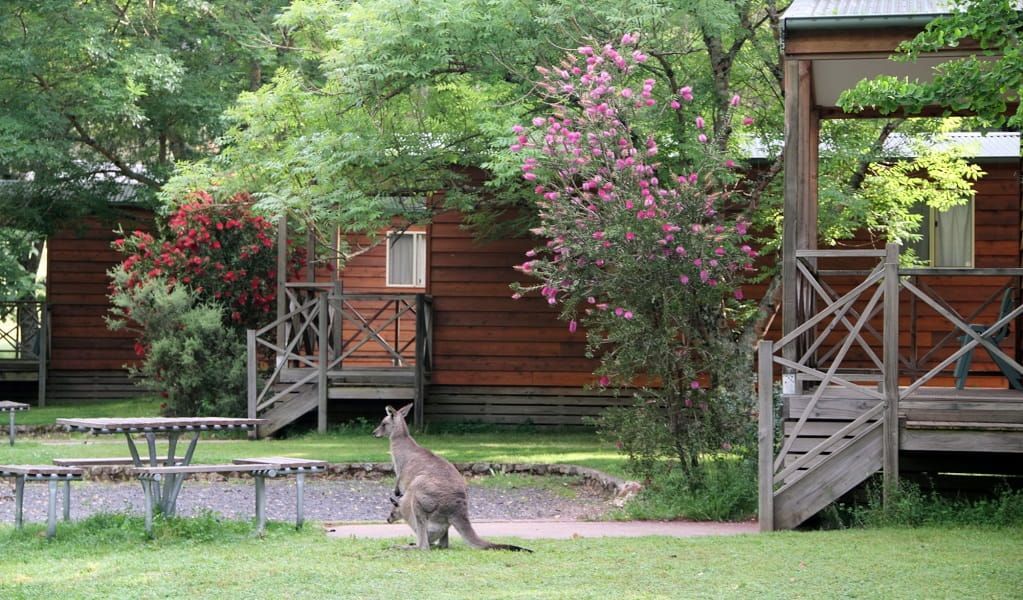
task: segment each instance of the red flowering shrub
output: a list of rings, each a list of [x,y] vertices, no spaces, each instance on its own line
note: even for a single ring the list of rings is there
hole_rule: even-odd
[[[114,247],[128,255],[120,266],[126,273],[123,282],[114,286],[114,294],[125,292],[118,285],[133,289],[152,279],[161,278],[169,285],[184,284],[201,300],[212,301],[224,308],[231,323],[250,328],[266,324],[276,303],[276,249],[274,223],[249,212],[249,195],[239,194],[222,204],[216,204],[209,194],[199,191],[191,201],[183,205],[167,220],[164,239],[159,240],[147,232],[138,231],[114,242]],[[291,269],[299,271],[305,264],[304,252],[292,252]]]

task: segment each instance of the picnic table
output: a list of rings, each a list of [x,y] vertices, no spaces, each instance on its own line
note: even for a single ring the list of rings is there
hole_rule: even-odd
[[[123,433],[127,441],[132,463],[136,468],[186,466],[190,464],[201,433],[207,431],[251,430],[267,421],[262,419],[208,417],[141,417],[137,418],[60,418],[55,422],[71,431],[87,432],[94,435]],[[186,473],[170,472],[163,479],[163,487],[143,483],[143,488],[147,495],[153,494],[153,504],[160,506],[163,515],[170,516],[175,514],[177,497]],[[178,440],[183,433],[190,433],[191,437],[184,455],[180,457],[176,456]],[[168,447],[165,456],[157,453],[156,434],[166,434]],[[133,437],[140,434],[145,437],[148,457],[143,458]]]
[[[15,425],[15,413],[19,411],[29,410],[29,404],[10,401],[0,401],[0,412],[7,412],[10,414],[9,421],[9,441],[11,446],[13,446],[15,441],[15,434],[16,430]]]

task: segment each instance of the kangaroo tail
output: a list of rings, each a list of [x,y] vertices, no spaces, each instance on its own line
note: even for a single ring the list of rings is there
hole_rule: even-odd
[[[506,544],[496,544],[488,541],[482,538],[476,533],[467,516],[461,515],[451,519],[451,524],[463,539],[472,547],[477,549],[496,550],[502,550],[532,552],[530,549],[514,545]]]

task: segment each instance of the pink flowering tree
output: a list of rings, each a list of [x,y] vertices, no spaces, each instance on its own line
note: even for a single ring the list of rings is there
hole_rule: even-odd
[[[534,232],[547,242],[530,251],[519,269],[538,278],[534,286],[516,286],[516,296],[535,291],[559,308],[570,332],[584,327],[589,355],[600,357],[598,386],[635,390],[635,406],[611,411],[602,419],[602,429],[613,437],[641,474],[652,475],[655,468],[667,464],[696,479],[702,458],[749,441],[751,399],[749,351],[738,343],[739,332],[752,311],[744,301],[742,283],[753,271],[754,250],[748,245],[747,223],[729,209],[742,203],[741,177],[735,163],[724,154],[707,121],[693,110],[695,89],[661,90],[645,68],[646,56],[636,49],[637,35],[625,35],[619,47],[581,47],[555,68],[540,70],[548,114],[534,118],[531,125],[514,127],[517,139],[512,149],[523,153],[522,176],[534,187],[541,224]],[[675,112],[688,139],[671,139],[672,152],[665,153],[643,127],[663,121],[663,111]],[[729,104],[730,128],[751,123],[741,115],[741,99],[734,95]]]

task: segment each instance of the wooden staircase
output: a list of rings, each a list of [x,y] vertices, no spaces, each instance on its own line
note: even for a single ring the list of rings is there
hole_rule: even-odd
[[[415,398],[415,371],[407,368],[385,368],[329,371],[327,375],[328,383],[327,398],[329,403],[359,400],[371,400],[398,405],[413,402]],[[288,369],[281,375],[281,383],[275,384],[276,400],[259,416],[268,420],[268,424],[260,427],[259,435],[272,435],[306,414],[317,409],[320,403],[317,383],[304,383],[291,389],[293,383],[303,378],[305,374],[302,369]]]
[[[248,331],[248,416],[270,421],[259,428],[258,436],[271,435],[309,412],[317,411],[317,429],[326,432],[328,411],[331,405],[369,401],[398,404],[415,403],[414,421],[421,424],[423,399],[432,364],[432,299],[427,295],[342,294],[336,286],[288,283],[287,288],[290,311],[261,329]]]
[[[803,453],[786,455],[784,463],[788,466],[796,466],[787,474],[775,478],[775,483],[780,486],[774,491],[773,508],[773,521],[775,529],[790,529],[797,526],[882,469],[883,460],[883,431],[881,420],[861,424],[846,436],[842,436],[826,453],[822,452],[812,456],[806,453],[822,440],[818,437],[802,436],[796,439],[793,448]]]

